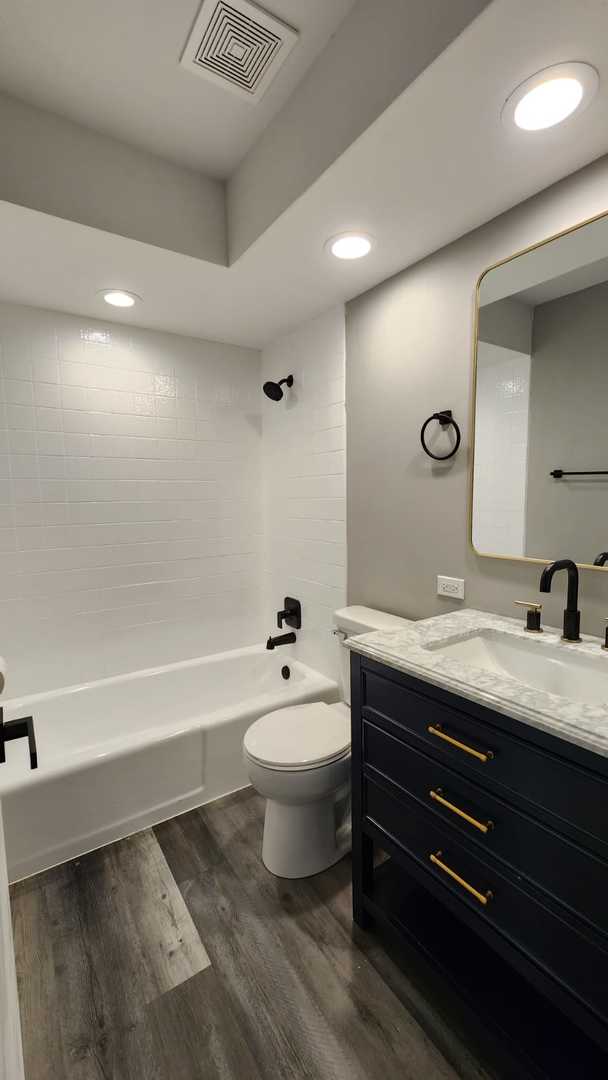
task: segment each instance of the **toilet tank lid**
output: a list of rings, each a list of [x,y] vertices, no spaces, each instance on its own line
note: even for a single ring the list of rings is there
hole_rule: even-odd
[[[361,605],[353,605],[339,609],[334,612],[334,622],[337,628],[342,630],[349,634],[361,634],[377,630],[396,630],[411,625],[412,620],[407,619]]]

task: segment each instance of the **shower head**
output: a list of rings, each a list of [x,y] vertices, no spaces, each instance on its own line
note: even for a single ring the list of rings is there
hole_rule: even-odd
[[[283,397],[283,391],[281,388],[282,384],[286,384],[288,387],[292,387],[294,382],[293,375],[290,375],[276,382],[268,381],[263,384],[263,391],[270,400],[277,401],[281,400]]]

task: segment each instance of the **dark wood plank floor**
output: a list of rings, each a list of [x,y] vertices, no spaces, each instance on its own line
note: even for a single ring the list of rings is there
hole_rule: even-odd
[[[272,877],[260,861],[264,802],[250,789],[245,790],[13,887],[12,898],[27,1080],[333,1080],[486,1080],[489,1076],[454,1025],[435,1007],[422,984],[396,965],[376,937],[353,930],[350,907],[350,861],[346,859],[318,877],[295,882]]]

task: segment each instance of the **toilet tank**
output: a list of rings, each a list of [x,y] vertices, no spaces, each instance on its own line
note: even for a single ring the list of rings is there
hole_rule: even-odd
[[[413,621],[363,606],[354,605],[342,608],[334,611],[334,625],[340,640],[340,667],[341,685],[343,700],[350,705],[350,653],[343,640],[353,635],[357,635],[379,630],[396,630],[411,625]]]

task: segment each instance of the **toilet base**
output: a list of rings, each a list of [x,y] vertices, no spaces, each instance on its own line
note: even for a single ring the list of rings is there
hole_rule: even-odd
[[[292,879],[308,877],[319,873],[333,865],[351,850],[350,815],[347,804],[349,800],[343,798],[337,802],[336,797],[305,804],[288,805],[267,798],[262,851],[262,859],[267,869],[276,876]]]

